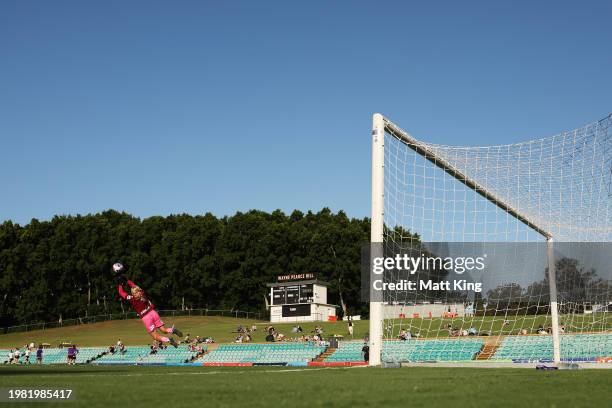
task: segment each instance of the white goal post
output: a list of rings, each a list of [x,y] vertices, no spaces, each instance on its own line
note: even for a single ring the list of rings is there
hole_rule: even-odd
[[[526,272],[505,280],[502,276],[492,280],[487,294],[462,301],[474,310],[479,308],[480,318],[468,318],[467,312],[448,313],[460,317],[456,331],[449,323],[448,332],[464,332],[467,327],[489,335],[531,332],[538,326],[548,325],[552,340],[552,360],[557,364],[562,358],[560,332],[571,329],[577,333],[610,331],[608,314],[587,319],[582,316],[587,303],[606,308],[610,306],[610,279],[596,274],[579,281],[587,288],[579,295],[558,293],[557,260],[555,254],[557,242],[612,242],[612,214],[610,207],[612,192],[612,115],[590,125],[551,137],[502,146],[466,147],[435,145],[418,140],[379,113],[373,115],[372,138],[372,183],[371,244],[405,243],[415,239],[416,233],[421,242],[481,242],[524,243],[537,242],[545,244],[546,272],[540,282]],[[420,304],[441,304],[450,311],[452,301],[403,294],[391,299],[370,301],[370,324],[369,329],[370,365],[380,365],[383,359],[383,340],[395,339],[399,332],[414,331],[418,336],[438,338],[444,330],[429,311],[429,319],[424,318]],[[563,269],[561,287],[571,286],[575,277]],[[416,319],[398,319],[398,311],[415,311]],[[561,307],[564,322],[560,322]],[[382,254],[372,253],[371,258]]]

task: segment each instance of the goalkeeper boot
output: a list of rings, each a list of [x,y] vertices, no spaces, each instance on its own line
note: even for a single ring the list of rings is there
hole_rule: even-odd
[[[172,333],[175,334],[180,337],[183,337],[183,333],[177,328],[173,325],[172,328]]]
[[[178,348],[178,344],[177,343],[173,337],[169,337],[169,340],[170,344],[176,348]]]

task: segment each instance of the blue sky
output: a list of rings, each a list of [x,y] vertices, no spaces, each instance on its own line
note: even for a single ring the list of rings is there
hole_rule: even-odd
[[[611,112],[612,78],[612,2],[372,2],[278,2],[56,1],[0,2],[0,219],[26,223],[32,218],[49,219],[56,214],[83,214],[113,208],[144,217],[157,214],[213,212],[219,216],[249,209],[317,210],[324,206],[360,217],[370,215],[370,114],[380,111],[420,139],[438,143],[478,145],[507,143],[555,134],[599,119]]]

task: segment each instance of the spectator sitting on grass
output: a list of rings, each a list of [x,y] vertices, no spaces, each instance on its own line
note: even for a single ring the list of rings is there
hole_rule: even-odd
[[[404,341],[409,340],[412,338],[412,334],[411,333],[409,330],[402,329],[400,332],[399,339]]]
[[[468,331],[468,335],[470,336],[474,336],[477,335],[477,331],[475,327],[473,326],[471,326]]]
[[[190,337],[190,333],[186,333],[186,337],[185,335],[183,342],[184,340],[184,343],[189,343],[191,339]]]
[[[401,329],[398,337],[400,341],[401,340],[407,340],[406,335],[406,331],[405,329]]]

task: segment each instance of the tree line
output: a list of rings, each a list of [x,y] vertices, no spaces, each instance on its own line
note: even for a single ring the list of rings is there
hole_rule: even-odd
[[[343,305],[351,313],[364,313],[368,308],[360,299],[360,261],[361,245],[369,241],[370,222],[368,218],[350,218],[342,211],[335,213],[326,208],[318,212],[293,211],[290,215],[278,210],[271,213],[253,210],[219,218],[212,214],[156,216],[142,219],[123,212],[109,210],[98,214],[81,216],[57,216],[49,221],[32,220],[24,226],[8,221],[0,225],[0,326],[121,312],[124,306],[119,300],[111,271],[111,264],[119,260],[127,264],[130,278],[143,287],[159,309],[202,308],[253,311],[265,310],[266,283],[274,282],[278,274],[315,272],[320,280],[329,281],[328,302]]]
[[[555,261],[555,282],[559,312],[564,314],[583,313],[586,305],[600,306],[607,310],[612,289],[609,278],[605,279],[607,272],[599,273],[594,268],[588,269],[581,265],[578,259],[562,257]],[[549,314],[550,284],[548,266],[542,273],[543,279],[535,281],[524,287],[517,282],[500,285],[493,289],[488,291],[485,299],[488,303],[491,314],[499,310],[516,310],[522,308],[527,309],[526,314]]]
[[[0,327],[35,322],[50,322],[64,319],[122,312],[130,307],[120,303],[110,265],[119,260],[128,265],[129,277],[144,288],[159,309],[201,308],[266,312],[267,283],[275,281],[277,275],[315,272],[319,279],[329,282],[328,302],[340,305],[339,313],[367,314],[367,304],[361,301],[361,248],[370,238],[370,218],[350,218],[342,211],[335,213],[326,208],[318,212],[293,211],[290,215],[278,210],[271,213],[254,210],[220,218],[212,214],[156,216],[142,219],[123,212],[110,210],[97,214],[81,216],[57,216],[49,221],[33,220],[23,227],[8,220],[0,225]],[[566,304],[578,305],[586,300],[608,299],[610,290],[608,281],[600,279],[595,271],[583,269],[576,260],[560,259],[557,263],[557,283],[560,299]],[[488,302],[492,310],[533,307],[535,313],[545,312],[548,301],[548,273],[543,271],[543,279],[524,288],[517,284],[501,285],[476,298],[476,303]],[[428,293],[419,293],[424,300],[453,300],[469,302],[465,293]],[[397,226],[389,233],[419,242],[419,236]],[[441,280],[447,271],[436,271],[435,276]]]

